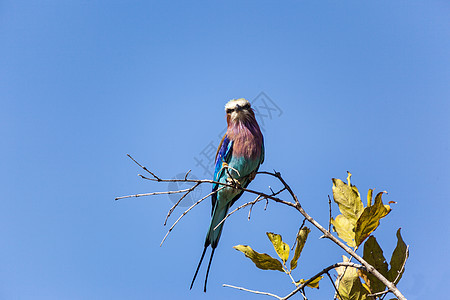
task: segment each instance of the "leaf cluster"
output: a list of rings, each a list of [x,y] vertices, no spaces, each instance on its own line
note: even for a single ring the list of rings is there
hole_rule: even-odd
[[[290,248],[287,243],[283,242],[281,235],[270,232],[266,233],[274,248],[279,258],[279,259],[274,258],[268,254],[264,253],[260,253],[254,250],[249,245],[239,245],[232,247],[245,254],[244,255],[252,260],[256,267],[265,270],[277,270],[285,273],[290,276],[292,271],[297,268],[299,259],[306,242],[308,236],[310,232],[310,228],[304,227],[298,231],[296,239],[296,245],[293,257],[292,258],[288,268],[287,264],[290,254]],[[319,281],[324,277],[320,276],[306,286],[313,288],[319,288]],[[296,281],[292,279],[295,285],[299,285],[307,281],[303,279]]]
[[[333,228],[341,239],[345,241],[350,247],[358,248],[361,244],[379,225],[381,219],[390,213],[391,209],[389,205],[384,205],[382,201],[382,195],[387,192],[379,192],[375,197],[375,201],[372,205],[373,190],[369,189],[367,196],[367,206],[364,207],[358,188],[350,183],[351,173],[349,173],[347,178],[348,184],[339,179],[333,178],[332,180],[333,184],[332,189],[334,201],[338,204],[341,214],[331,221]]]
[[[331,223],[338,236],[350,246],[356,249],[367,239],[364,245],[363,258],[387,279],[395,284],[400,280],[404,271],[404,267],[409,254],[408,247],[404,242],[401,236],[400,229],[397,232],[397,245],[391,257],[390,264],[390,269],[383,255],[383,251],[377,242],[375,237],[370,236],[377,228],[380,224],[380,220],[390,213],[391,209],[389,205],[384,205],[382,201],[382,195],[387,192],[381,192],[376,195],[373,204],[373,190],[369,189],[367,196],[367,205],[365,208],[361,200],[360,194],[356,186],[352,185],[350,181],[351,173],[348,173],[347,184],[339,179],[332,179],[333,183],[332,189],[334,200],[338,205],[341,214],[334,219],[331,219]],[[358,300],[373,299],[377,296],[371,296],[369,295],[385,291],[386,287],[377,277],[366,271],[360,271],[354,268],[340,267],[336,269],[338,276],[336,283],[338,287],[338,298],[342,300],[353,299]],[[347,257],[343,256],[344,262],[349,260]],[[360,280],[363,279],[364,283]]]

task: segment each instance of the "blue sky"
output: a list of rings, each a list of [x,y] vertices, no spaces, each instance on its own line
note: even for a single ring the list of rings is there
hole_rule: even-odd
[[[169,1],[6,1],[0,2],[0,136],[2,140],[0,167],[0,238],[0,299],[152,299],[158,297],[196,299],[260,299],[253,295],[222,287],[224,283],[285,295],[293,288],[284,273],[258,270],[231,246],[248,243],[258,251],[276,255],[264,232],[279,232],[291,245],[302,218],[294,212],[271,202],[266,212],[262,204],[253,208],[251,222],[247,221],[247,211],[236,214],[227,222],[212,266],[207,294],[202,293],[204,267],[192,292],[188,288],[201,252],[211,210],[209,199],[186,216],[160,248],[159,244],[167,229],[162,223],[172,203],[167,196],[114,201],[115,196],[165,190],[168,185],[145,182],[136,177],[142,171],[126,157],[127,152],[163,177],[171,178],[190,169],[199,178],[206,176],[195,160],[211,142],[218,144],[218,135],[225,127],[224,105],[229,99],[244,97],[252,101],[263,91],[281,112],[265,120],[266,160],[261,169],[280,171],[297,193],[305,209],[320,222],[326,225],[332,176],[345,179],[347,169],[353,173],[353,181],[364,195],[369,187],[390,192],[384,199],[398,202],[375,234],[388,260],[396,244],[395,232],[400,226],[411,255],[399,287],[409,299],[443,299],[447,278],[449,218],[448,183],[450,179],[450,39],[449,4],[445,1],[283,1]],[[313,229],[294,277],[304,278],[341,259],[343,252]],[[329,299],[333,287],[324,280],[320,290],[308,292],[311,299]],[[268,185],[277,186],[267,178],[257,178],[250,187],[268,191]],[[170,221],[183,212],[180,207]],[[245,196],[239,203],[252,198]]]

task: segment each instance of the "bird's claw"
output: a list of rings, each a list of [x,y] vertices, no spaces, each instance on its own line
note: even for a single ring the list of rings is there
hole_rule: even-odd
[[[236,173],[239,177],[240,175],[239,171],[234,168],[230,166],[225,162],[222,162],[222,166],[220,170],[219,171],[219,172],[223,169],[225,168],[226,172],[227,172],[228,176],[232,176],[231,175],[228,169],[230,169],[236,172]]]

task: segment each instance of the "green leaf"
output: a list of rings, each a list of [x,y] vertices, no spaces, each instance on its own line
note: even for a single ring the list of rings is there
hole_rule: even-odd
[[[345,183],[339,179],[332,178],[333,186],[332,188],[334,201],[338,204],[340,212],[348,219],[354,224],[361,214],[364,208],[360,196],[358,189],[354,186],[350,184]],[[348,181],[350,178],[350,172],[349,174]]]
[[[320,276],[314,279],[314,280],[307,284],[307,286],[311,288],[315,288],[319,289],[319,283],[323,276]],[[296,284],[297,286],[302,284],[306,282],[308,280],[301,279],[300,280],[296,282]]]
[[[290,263],[290,267],[292,271],[293,270],[297,267],[297,263],[299,258],[307,239],[308,235],[311,231],[308,227],[304,227],[298,232],[297,237],[297,242],[295,250],[294,255]]]
[[[384,276],[386,277],[388,272],[388,265],[384,256],[383,251],[373,236],[370,236],[364,245],[363,258],[378,271]],[[371,293],[375,293],[384,291],[386,287],[380,280],[370,273],[363,271],[365,278],[366,284],[369,288]]]
[[[337,232],[338,236],[347,243],[349,247],[354,247],[356,246],[355,242],[354,238],[355,240],[354,224],[348,219],[343,215],[338,215],[335,219],[331,219],[331,224],[333,225],[333,229]]]
[[[399,282],[405,269],[404,266],[409,256],[409,251],[408,247],[403,240],[401,234],[400,227],[397,232],[397,243],[396,247],[393,252],[390,262],[390,269],[387,275],[387,279],[395,284]]]
[[[346,300],[367,300],[367,290],[363,286],[361,282],[356,268],[350,267],[341,267],[345,270],[344,274],[339,283],[338,289],[340,297],[337,299]]]
[[[289,257],[290,248],[289,245],[283,242],[282,239],[281,235],[272,233],[271,232],[267,232],[266,234],[272,243],[279,257],[282,259],[283,263],[285,263]]]
[[[264,270],[277,270],[282,272],[284,271],[281,262],[278,260],[265,253],[259,253],[253,250],[250,246],[244,245],[238,245],[233,247],[234,248],[239,251],[245,254],[245,256],[251,259],[256,266],[257,267]]]
[[[355,230],[355,241],[357,247],[379,226],[380,219],[387,215],[391,210],[388,205],[383,205],[381,197],[384,192],[381,192],[376,195],[375,199],[375,203],[371,206],[366,207],[358,219],[356,223]]]

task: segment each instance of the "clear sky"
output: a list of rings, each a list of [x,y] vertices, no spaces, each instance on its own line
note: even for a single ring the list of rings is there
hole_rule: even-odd
[[[266,212],[261,204],[254,207],[250,223],[244,210],[227,221],[211,270],[207,294],[202,293],[205,265],[192,292],[188,288],[202,250],[210,215],[209,199],[181,220],[162,248],[158,246],[167,229],[162,225],[172,202],[167,196],[114,201],[115,196],[167,190],[167,185],[141,181],[136,175],[142,171],[126,156],[127,152],[161,176],[171,178],[190,169],[197,178],[209,177],[196,161],[217,145],[225,124],[224,104],[230,99],[245,97],[260,107],[259,121],[264,123],[266,159],[262,169],[280,171],[299,196],[304,209],[326,226],[332,176],[345,179],[347,169],[353,173],[353,181],[364,195],[369,187],[390,192],[384,199],[398,202],[375,233],[388,260],[396,244],[395,231],[401,226],[404,239],[410,246],[410,259],[398,288],[410,299],[445,299],[448,280],[450,149],[450,4],[446,1],[39,1],[0,1],[0,215],[0,299],[259,299],[263,297],[222,287],[224,283],[285,295],[293,288],[285,274],[259,270],[231,246],[247,243],[259,251],[276,255],[264,232],[278,232],[291,245],[302,218],[293,211],[270,202]],[[293,277],[304,278],[341,259],[343,252],[313,229]],[[323,281],[320,290],[308,291],[310,299],[329,299],[333,291],[329,282]],[[265,190],[277,184],[260,176],[250,187]],[[273,110],[270,117],[262,107],[265,100]],[[185,208],[179,208],[169,221],[173,222]],[[238,203],[252,199],[245,195]]]

